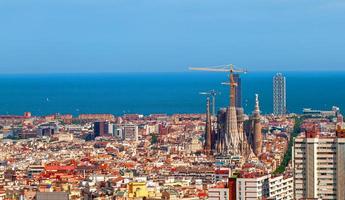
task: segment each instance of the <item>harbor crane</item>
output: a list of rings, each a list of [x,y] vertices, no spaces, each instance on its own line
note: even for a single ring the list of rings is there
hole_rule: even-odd
[[[216,110],[215,106],[216,96],[218,93],[218,92],[214,90],[209,90],[211,91],[203,92],[199,92],[200,95],[204,95],[211,96],[212,98],[212,113],[214,117],[216,115],[215,110]]]
[[[229,98],[230,106],[235,106],[235,101],[237,83],[236,82],[234,79],[234,73],[247,73],[247,70],[245,69],[235,69],[233,64],[228,64],[224,65],[215,66],[207,67],[190,67],[189,70],[199,71],[218,72],[225,72],[229,73],[229,82],[224,84],[230,85],[230,93]]]

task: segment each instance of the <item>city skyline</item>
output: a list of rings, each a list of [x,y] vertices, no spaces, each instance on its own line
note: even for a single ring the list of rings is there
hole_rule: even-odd
[[[175,72],[186,71],[187,66],[208,66],[214,64],[236,63],[253,71],[329,70],[336,71],[344,70],[345,62],[341,52],[345,51],[342,37],[345,32],[342,23],[345,18],[343,11],[345,3],[341,1],[316,1],[312,4],[307,1],[229,1],[219,0],[210,2],[206,1],[155,1],[151,0],[139,2],[129,1],[83,1],[79,0],[65,1],[45,1],[37,0],[26,2],[13,0],[0,2],[0,21],[3,27],[0,36],[0,73],[52,73],[137,72]]]
[[[0,4],[0,94],[0,200],[109,200],[244,200],[345,199],[345,123],[343,113],[345,106],[345,60],[343,54],[345,50],[344,1],[336,0],[298,0],[212,0],[147,0],[143,1],[127,0],[2,0]]]

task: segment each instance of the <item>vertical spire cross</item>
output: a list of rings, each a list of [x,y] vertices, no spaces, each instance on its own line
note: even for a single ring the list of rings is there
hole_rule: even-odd
[[[256,111],[260,112],[259,103],[259,95],[257,94],[255,94],[255,111]]]

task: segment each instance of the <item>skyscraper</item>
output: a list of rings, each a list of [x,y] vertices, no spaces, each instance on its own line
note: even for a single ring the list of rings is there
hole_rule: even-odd
[[[273,113],[276,115],[282,115],[286,114],[286,79],[281,73],[277,73],[273,78]]]
[[[234,74],[233,77],[234,75],[234,80],[237,84],[236,91],[235,104],[236,108],[242,108],[242,86],[241,81],[240,74]]]
[[[94,132],[94,136],[96,137],[101,136],[105,136],[109,134],[109,122],[105,121],[96,121],[93,126]]]
[[[325,135],[321,135],[318,129],[314,128],[313,130],[307,130],[306,133],[301,135],[294,140],[293,153],[294,185],[295,191],[295,199],[345,199],[345,141],[345,130],[337,130],[336,135],[332,136],[329,133]]]

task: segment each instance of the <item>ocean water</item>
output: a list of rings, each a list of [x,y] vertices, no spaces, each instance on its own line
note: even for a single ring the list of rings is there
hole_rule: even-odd
[[[16,114],[21,115],[28,110],[35,115],[43,115],[57,113],[77,115],[81,113],[108,113],[119,115],[126,113],[138,113],[142,114],[161,113],[171,114],[176,113],[205,113],[205,96],[199,95],[199,92],[214,89],[220,92],[216,99],[217,108],[227,106],[229,86],[219,84],[227,80],[227,75],[223,73],[184,72],[186,73],[120,73],[98,74],[59,74],[21,75],[0,75],[0,114]],[[345,110],[345,72],[286,72],[287,84],[287,106],[289,112],[301,113],[303,108],[308,107],[318,109],[330,109],[334,104]],[[246,113],[250,113],[254,106],[255,93],[259,94],[262,113],[272,113],[272,78],[275,73],[271,72],[252,72],[242,76],[242,90],[243,106]]]

